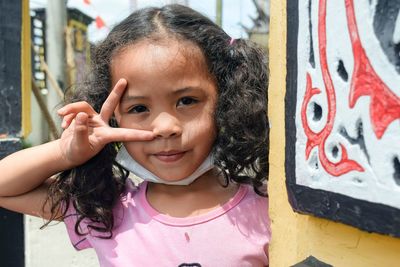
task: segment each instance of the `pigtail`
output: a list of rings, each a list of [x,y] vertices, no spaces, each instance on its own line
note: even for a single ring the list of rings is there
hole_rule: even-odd
[[[257,193],[261,195],[266,195],[266,187],[265,182],[268,176],[269,168],[268,160],[269,142],[269,129],[267,119],[267,98],[268,76],[266,55],[262,49],[250,41],[240,39],[231,41],[227,40],[225,52],[226,66],[215,66],[215,71],[224,77],[219,80],[219,99],[216,112],[216,122],[219,133],[215,147],[215,153],[216,163],[225,174],[233,181],[252,185]]]
[[[107,233],[100,237],[109,239],[112,235],[112,230],[115,224],[112,210],[116,202],[118,197],[123,191],[128,174],[121,166],[110,161],[110,156],[115,158],[116,150],[113,144],[109,144],[94,157],[84,164],[73,169],[62,172],[53,182],[50,187],[48,195],[53,197],[50,200],[52,204],[52,214],[57,214],[56,211],[60,211],[61,217],[51,219],[64,219],[71,204],[76,212],[76,214],[70,214],[77,217],[77,222],[75,226],[75,232],[80,235],[84,235],[79,225],[85,218],[88,223],[88,229],[92,229],[99,233]]]

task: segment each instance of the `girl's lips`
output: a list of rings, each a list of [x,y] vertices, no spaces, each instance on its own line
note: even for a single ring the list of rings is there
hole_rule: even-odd
[[[165,162],[173,162],[177,161],[183,157],[186,152],[184,151],[172,151],[170,152],[162,152],[154,154],[155,157],[159,160]]]

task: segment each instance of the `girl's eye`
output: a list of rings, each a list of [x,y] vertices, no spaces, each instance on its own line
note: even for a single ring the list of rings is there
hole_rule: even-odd
[[[197,100],[192,97],[182,97],[182,98],[178,100],[177,106],[184,105],[184,106],[186,105],[190,105],[194,104],[198,102],[198,100]]]
[[[140,113],[147,112],[148,110],[148,108],[146,106],[142,105],[137,105],[133,107],[129,110],[129,113]]]

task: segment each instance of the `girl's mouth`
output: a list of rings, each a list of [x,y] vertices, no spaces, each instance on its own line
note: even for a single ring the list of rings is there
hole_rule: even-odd
[[[153,154],[157,159],[163,162],[173,162],[177,161],[183,157],[185,155],[186,151],[162,151],[164,152],[159,152],[155,154]]]

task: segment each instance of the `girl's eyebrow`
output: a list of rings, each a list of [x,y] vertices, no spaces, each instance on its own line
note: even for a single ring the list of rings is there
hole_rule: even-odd
[[[167,94],[170,95],[178,95],[193,92],[203,92],[203,89],[200,87],[195,87],[197,86],[192,87],[188,86],[190,87],[179,88]],[[125,93],[122,97],[120,101],[120,103],[124,103],[129,101],[138,100],[145,100],[149,98],[148,96],[140,95],[130,95],[127,93]]]
[[[186,87],[178,89],[171,93],[171,94],[175,95],[182,94],[194,91],[197,92],[203,92],[203,89],[200,87],[192,87],[188,86],[190,87]]]
[[[140,96],[130,95],[126,93],[122,96],[122,97],[120,101],[120,103],[123,103],[134,100],[143,100],[147,98],[146,96]]]

